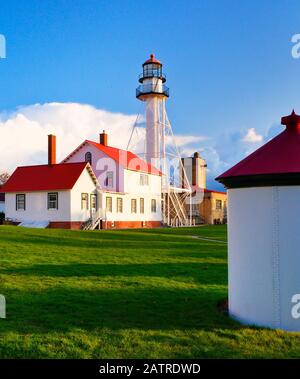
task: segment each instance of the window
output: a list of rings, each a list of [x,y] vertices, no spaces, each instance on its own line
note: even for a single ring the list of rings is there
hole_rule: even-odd
[[[112,197],[106,197],[106,211],[111,212],[112,212]]]
[[[83,210],[87,210],[89,209],[88,198],[88,194],[86,193],[82,193],[81,196],[81,209]]]
[[[123,211],[123,199],[121,198],[117,198],[117,211],[118,213],[122,213]]]
[[[87,152],[85,155],[85,161],[90,163],[91,165],[92,163],[92,156],[91,152]]]
[[[153,199],[151,201],[151,211],[152,213],[156,213],[156,201],[157,200]]]
[[[58,193],[48,193],[48,209],[58,209]]]
[[[25,210],[25,194],[17,194],[16,197],[16,210]]]
[[[222,200],[216,200],[216,208],[217,210],[221,210],[222,208]]]
[[[131,213],[137,213],[137,200],[135,199],[131,199]]]
[[[108,171],[107,174],[105,182],[105,186],[109,187],[113,187],[113,173],[112,171]]]
[[[142,213],[143,215],[144,211],[144,198],[140,198],[140,213]]]
[[[140,185],[143,186],[148,186],[149,184],[149,178],[147,174],[140,174]]]
[[[97,210],[97,195],[93,194],[91,194],[90,203],[91,201],[91,209],[93,212]]]

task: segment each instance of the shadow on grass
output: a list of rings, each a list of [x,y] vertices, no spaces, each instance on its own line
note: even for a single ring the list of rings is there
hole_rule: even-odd
[[[100,279],[106,276],[111,277],[150,277],[175,278],[182,277],[186,279],[192,278],[198,283],[204,284],[227,285],[227,267],[226,263],[189,263],[185,262],[173,263],[168,263],[140,264],[87,264],[81,263],[57,265],[58,264],[40,264],[8,269],[0,269],[1,274],[25,275],[45,277],[96,277]]]
[[[135,328],[144,330],[153,329],[181,329],[202,328],[209,330],[218,327],[228,327],[236,324],[218,311],[216,306],[217,302],[226,296],[226,291],[218,289],[201,291],[192,289],[186,290],[148,289],[131,288],[122,289],[86,290],[56,287],[44,291],[31,293],[19,291],[10,291],[6,294],[7,300],[7,319],[0,322],[0,331],[17,331],[21,333],[40,332],[44,333],[56,331],[70,331],[76,329],[92,330],[104,328],[115,329],[122,329]]]
[[[32,236],[28,235],[24,238],[20,238],[17,242],[15,236],[3,235],[1,237],[1,243],[16,244],[16,243],[33,246],[37,246],[39,247],[44,246],[77,248],[90,249],[94,249],[97,251],[101,251],[105,252],[105,250],[111,248],[132,250],[140,248],[146,251],[161,250],[166,249],[182,250],[184,248],[189,248],[187,249],[195,248],[200,245],[202,241],[189,240],[185,238],[183,239],[158,239],[154,240],[150,238],[145,240],[136,236],[135,239],[119,238],[112,238],[112,234],[103,234],[105,237],[110,236],[110,238],[81,238],[77,239],[73,238],[66,238],[62,237],[60,238],[49,236],[42,236],[36,235]],[[91,233],[87,236],[92,237]],[[203,245],[207,244],[205,241]],[[1,244],[0,245],[1,250]]]
[[[37,231],[26,230],[16,238],[15,231],[13,234],[10,230],[6,233],[1,233],[0,248],[2,244],[21,244],[40,247],[42,245],[47,246],[92,249],[99,251],[112,248],[117,249],[134,249],[141,248],[146,251],[150,251],[166,249],[178,250],[189,249],[189,250],[201,247],[213,248],[214,250],[223,251],[224,246],[217,246],[211,242],[189,238],[185,235],[176,235],[172,234],[160,235],[152,234],[141,231],[140,233],[136,232],[108,231],[95,231],[91,232],[77,231],[68,231],[68,234],[62,234],[58,237],[50,231],[46,231],[42,234]]]

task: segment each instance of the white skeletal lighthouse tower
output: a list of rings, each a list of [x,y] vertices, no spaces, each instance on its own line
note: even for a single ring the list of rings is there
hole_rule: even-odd
[[[188,181],[169,121],[166,112],[165,103],[169,96],[169,90],[165,83],[167,78],[162,71],[162,63],[151,54],[150,58],[143,63],[143,71],[139,78],[140,85],[136,90],[136,97],[141,101],[144,106],[144,110],[138,116],[131,135],[128,145],[128,150],[134,151],[138,155],[157,168],[163,173],[162,194],[162,211],[164,224],[172,226],[189,225],[191,217],[191,210],[187,211],[188,207],[186,205],[191,193],[191,187]]]
[[[162,72],[162,64],[151,54],[150,59],[144,62],[143,67],[143,73],[139,76],[139,81],[141,84],[136,91],[136,97],[140,100],[145,102],[146,108],[146,159],[148,163],[152,163],[156,168],[159,164],[164,148],[164,137],[163,128],[160,126],[165,124],[165,101],[169,96],[169,89],[164,84],[166,80],[165,76]]]

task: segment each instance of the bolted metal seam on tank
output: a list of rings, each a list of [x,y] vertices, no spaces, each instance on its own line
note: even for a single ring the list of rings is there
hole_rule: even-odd
[[[273,322],[275,328],[281,328],[281,320],[280,297],[280,257],[279,234],[279,187],[273,187],[272,194],[273,211],[272,238],[272,269],[273,275],[272,279],[273,293]]]

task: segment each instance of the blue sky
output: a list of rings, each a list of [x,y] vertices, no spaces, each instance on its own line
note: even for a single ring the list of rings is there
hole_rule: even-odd
[[[265,135],[268,129],[294,108],[300,113],[300,61],[291,57],[291,36],[300,32],[300,2],[280,0],[242,1],[226,0],[164,0],[155,2],[132,0],[1,0],[0,33],[5,35],[7,43],[7,59],[0,61],[1,90],[0,95],[0,112],[9,111],[19,106],[50,102],[75,102],[87,104],[113,112],[133,114],[139,111],[139,105],[135,97],[135,90],[142,63],[152,51],[163,62],[170,89],[168,112],[175,133],[206,136],[217,139],[225,133],[234,135],[253,127],[257,133]]]

